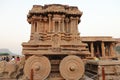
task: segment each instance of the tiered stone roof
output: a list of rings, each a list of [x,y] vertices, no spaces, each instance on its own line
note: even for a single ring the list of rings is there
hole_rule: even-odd
[[[56,14],[63,14],[70,15],[77,16],[81,17],[82,13],[79,9],[78,11],[78,8],[74,6],[63,5],[59,4],[51,4],[49,5],[44,5],[46,6],[38,5],[34,5],[32,9],[32,10],[29,11],[28,18],[32,16],[34,14],[38,14],[36,15],[43,14],[44,14],[44,15],[49,13]]]

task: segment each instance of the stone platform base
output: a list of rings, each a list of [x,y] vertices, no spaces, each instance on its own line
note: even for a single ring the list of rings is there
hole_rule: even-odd
[[[120,80],[120,60],[100,60],[96,61],[94,60],[90,60],[86,62],[86,67],[85,65],[86,72],[87,72],[93,75],[97,75],[97,80],[102,80],[103,76],[106,76],[104,77],[105,79],[106,80]],[[89,74],[88,76],[90,76]]]
[[[21,79],[16,79],[4,78],[0,78],[0,80],[23,80]]]

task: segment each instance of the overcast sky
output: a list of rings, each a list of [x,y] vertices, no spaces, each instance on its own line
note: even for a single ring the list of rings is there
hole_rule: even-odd
[[[36,5],[53,4],[63,4],[73,6],[77,6],[83,13],[82,17],[81,18],[81,22],[79,25],[79,30],[81,34],[81,36],[111,36],[115,38],[119,38],[120,36],[120,0],[0,0],[0,48],[7,48],[14,53],[19,54],[21,54],[22,48],[21,44],[23,43],[21,42],[26,42],[29,40],[30,34],[30,26],[27,21],[26,22],[28,12],[32,7],[33,5],[38,4]]]

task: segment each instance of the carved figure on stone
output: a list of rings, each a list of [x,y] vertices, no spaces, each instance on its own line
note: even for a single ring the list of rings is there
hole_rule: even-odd
[[[4,76],[4,73],[7,73],[9,75],[6,77],[10,77],[8,78],[12,77],[12,74],[16,72],[17,68],[17,65],[14,63],[3,61],[1,61],[0,64],[0,72],[1,76]]]
[[[54,43],[53,42],[54,46],[54,47],[58,47],[59,35],[56,35],[56,33],[53,37],[53,39],[52,39]]]
[[[34,34],[34,38],[35,42],[37,40],[39,40],[39,34],[37,33]]]
[[[25,61],[25,58],[23,57],[19,60],[21,61],[11,60],[10,62],[2,61],[0,63],[0,77],[5,77],[6,79],[6,77],[11,79],[12,78],[17,78],[18,79],[23,76],[23,69]]]
[[[117,76],[119,76],[120,74],[120,66],[119,65],[115,65],[117,66],[114,66],[114,71]]]

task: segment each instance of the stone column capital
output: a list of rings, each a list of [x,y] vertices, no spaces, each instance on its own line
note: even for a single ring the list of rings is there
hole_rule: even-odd
[[[62,18],[65,18],[65,15],[62,15]]]
[[[44,21],[48,21],[46,20],[49,18],[45,17],[43,19]]]
[[[53,14],[48,14],[48,17],[51,17],[52,15]]]
[[[69,22],[69,18],[65,18],[65,21],[68,22]]]
[[[52,22],[55,22],[55,20],[52,20]]]
[[[78,17],[76,17],[76,19],[81,19]]]
[[[72,18],[74,17],[70,17],[70,20],[74,19]]]
[[[62,21],[59,20],[58,22],[60,23]]]

